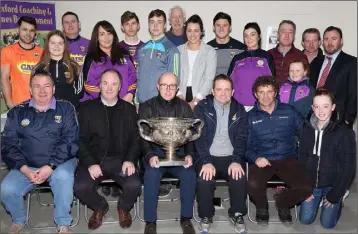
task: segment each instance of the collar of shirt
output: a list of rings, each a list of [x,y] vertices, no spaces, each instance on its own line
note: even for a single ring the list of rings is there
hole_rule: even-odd
[[[327,57],[332,57],[332,61],[331,64],[333,64],[341,51],[340,49],[339,51],[338,51],[331,55],[325,55],[325,60],[327,60]]]
[[[48,109],[52,109],[55,110],[56,108],[56,100],[53,96],[51,100],[51,101],[48,107],[45,111],[50,110]],[[32,97],[29,103],[29,107],[32,107],[36,109],[35,103],[33,99]]]

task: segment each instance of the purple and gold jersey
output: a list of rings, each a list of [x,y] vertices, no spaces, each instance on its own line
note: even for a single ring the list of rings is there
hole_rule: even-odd
[[[79,64],[82,70],[82,68],[84,63],[85,57],[87,54],[89,40],[80,36],[76,37],[78,38],[72,39],[68,39],[67,37],[68,44],[68,48],[70,55],[71,60],[72,60]]]
[[[135,45],[126,43],[123,39],[119,44],[120,44],[120,48],[122,48],[130,58],[137,72],[138,72],[138,54],[139,48],[145,43],[141,41],[140,41]]]

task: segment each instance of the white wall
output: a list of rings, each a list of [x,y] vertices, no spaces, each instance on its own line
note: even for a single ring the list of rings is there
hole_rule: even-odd
[[[275,1],[268,2],[250,1],[185,1],[104,1],[56,1],[56,20],[57,28],[62,28],[61,23],[61,15],[67,11],[73,11],[78,14],[82,23],[82,35],[89,38],[93,28],[96,23],[101,20],[107,20],[114,25],[121,40],[124,37],[120,30],[120,18],[123,12],[127,10],[136,12],[141,22],[141,29],[139,33],[140,38],[145,41],[149,38],[148,33],[147,18],[150,11],[158,8],[163,10],[168,14],[169,9],[174,5],[178,4],[182,6],[186,11],[187,18],[194,14],[200,15],[204,22],[204,27],[207,33],[205,40],[208,41],[215,37],[212,31],[212,20],[217,12],[223,11],[231,15],[233,23],[232,36],[242,42],[242,34],[243,28],[247,22],[256,21],[260,25],[262,33],[262,47],[266,48],[266,32],[268,26],[272,26],[277,27],[280,21],[284,19],[289,19],[294,21],[297,26],[296,41],[295,46],[301,49],[301,36],[303,31],[309,27],[316,27],[323,33],[324,29],[331,25],[336,26],[341,28],[343,32],[344,44],[343,50],[348,53],[357,56],[357,1],[334,1],[330,2],[322,1],[285,1],[287,2]]]

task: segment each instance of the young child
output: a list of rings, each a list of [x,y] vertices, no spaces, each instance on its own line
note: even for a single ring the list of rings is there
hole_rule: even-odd
[[[310,121],[306,123],[301,134],[301,140],[298,153],[299,163],[305,167],[312,183],[313,190],[312,195],[301,204],[299,219],[302,224],[310,224],[314,222],[318,211],[321,200],[323,201],[320,218],[321,224],[326,229],[335,227],[340,217],[342,206],[342,200],[345,193],[353,179],[356,167],[356,147],[355,134],[353,130],[348,128],[339,112],[335,111],[336,107],[333,100],[333,94],[323,88],[318,88],[314,95],[312,108],[313,112],[311,116]]]
[[[279,93],[280,99],[281,102],[290,104],[294,106],[304,119],[307,119],[311,111],[311,107],[313,94],[315,89],[310,85],[307,75],[309,65],[306,59],[300,59],[298,60],[293,60],[289,65],[289,77],[287,81],[281,85]]]

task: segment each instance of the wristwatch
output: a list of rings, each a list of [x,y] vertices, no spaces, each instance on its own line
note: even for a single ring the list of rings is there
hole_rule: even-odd
[[[55,164],[51,163],[47,165],[53,170],[55,170],[57,167]]]

